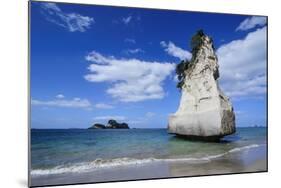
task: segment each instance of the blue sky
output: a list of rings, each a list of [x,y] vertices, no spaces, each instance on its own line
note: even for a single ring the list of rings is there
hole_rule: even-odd
[[[102,6],[95,6],[72,4],[31,2],[31,128],[86,128],[96,122],[105,123],[111,118],[124,122],[128,122],[130,127],[149,128],[162,128],[167,127],[168,115],[176,111],[180,100],[180,93],[176,86],[174,67],[182,59],[190,58],[190,48],[189,43],[192,36],[198,29],[204,29],[205,33],[212,36],[219,60],[220,70],[220,76],[219,80],[222,90],[231,98],[236,114],[236,119],[237,126],[252,126],[256,124],[265,126],[266,120],[266,17],[172,11]]]

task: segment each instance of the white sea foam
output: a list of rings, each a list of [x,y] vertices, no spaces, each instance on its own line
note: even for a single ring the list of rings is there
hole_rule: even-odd
[[[31,175],[49,175],[53,174],[70,173],[74,173],[85,172],[97,169],[115,167],[127,165],[140,165],[151,162],[156,161],[157,161],[157,159],[151,158],[143,159],[123,158],[119,158],[115,159],[104,159],[106,160],[101,159],[97,159],[91,162],[86,162],[74,164],[67,166],[59,166],[49,169],[35,169],[31,171]]]
[[[253,144],[251,145],[246,146],[242,147],[236,148],[230,150],[229,153],[237,152],[248,149],[255,148],[260,146],[262,145]]]
[[[183,158],[172,158],[160,159],[152,158],[140,159],[128,158],[106,159],[97,159],[91,162],[86,162],[74,164],[72,164],[68,166],[57,166],[53,168],[47,169],[34,169],[31,171],[31,175],[35,176],[42,175],[47,175],[67,173],[75,173],[86,172],[91,171],[96,169],[116,167],[127,166],[131,166],[142,165],[147,164],[153,162],[182,162],[199,163],[210,162],[210,161],[224,156],[230,153],[238,152],[261,146],[262,145],[260,145],[254,144],[241,147],[234,148],[226,152],[220,154],[201,157],[195,158],[196,157],[187,158],[189,157]]]

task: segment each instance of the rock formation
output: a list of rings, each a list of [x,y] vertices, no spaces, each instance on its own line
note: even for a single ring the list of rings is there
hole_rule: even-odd
[[[95,123],[95,124],[88,128],[89,129],[104,129],[107,127],[105,125],[97,123]]]
[[[106,126],[102,124],[96,123],[92,126],[87,129],[129,129],[129,127],[127,123],[119,123],[115,120],[109,120],[107,125]]]
[[[218,59],[215,53],[212,39],[206,35],[200,29],[192,38],[191,44],[192,50],[192,57],[190,61],[182,61],[177,67],[177,71],[179,82],[177,87],[181,89],[182,94],[179,107],[176,113],[169,116],[168,132],[172,133],[192,139],[209,140],[217,140],[224,136],[235,132],[235,116],[232,105],[229,99],[221,90],[218,84],[219,70]]]
[[[107,125],[106,128],[121,129],[129,129],[129,127],[127,123],[119,123],[115,120],[109,120]]]

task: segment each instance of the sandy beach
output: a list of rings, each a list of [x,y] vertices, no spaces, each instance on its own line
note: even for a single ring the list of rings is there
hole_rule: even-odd
[[[201,162],[195,161],[191,162],[181,161],[159,161],[138,165],[132,165],[107,168],[81,173],[67,173],[38,176],[32,177],[32,186],[43,185],[51,185],[81,183],[90,182],[94,183],[98,182],[131,180],[144,179],[151,179],[175,177],[182,177],[206,175],[227,174],[249,172],[267,172],[267,156],[266,145],[227,154],[209,161]]]

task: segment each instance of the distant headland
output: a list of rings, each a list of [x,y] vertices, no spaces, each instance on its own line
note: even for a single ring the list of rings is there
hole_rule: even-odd
[[[92,126],[87,129],[130,129],[130,128],[127,123],[119,123],[115,120],[112,119],[108,121],[107,125],[102,124],[98,123],[93,124]]]

